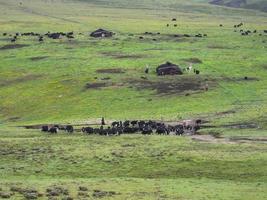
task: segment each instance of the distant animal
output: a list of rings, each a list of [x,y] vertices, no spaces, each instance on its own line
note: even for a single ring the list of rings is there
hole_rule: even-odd
[[[200,71],[199,70],[195,70],[195,74],[198,74],[196,75],[200,74]]]
[[[140,36],[139,39],[144,39],[144,37]]]
[[[187,71],[190,72],[192,71],[193,67],[192,63],[189,63],[189,66],[187,67]]]
[[[174,23],[174,27],[177,27],[179,25],[175,24]]]
[[[94,133],[94,129],[91,127],[83,127],[82,130],[82,132],[89,134],[93,134]]]
[[[46,132],[50,131],[49,130],[49,127],[45,125],[46,126],[42,126],[41,131]]]
[[[149,126],[145,126],[142,130],[142,134],[147,135],[149,135],[153,133],[153,131],[151,127]]]
[[[221,24],[218,26],[223,27],[223,25]]]
[[[73,133],[74,129],[72,125],[67,125],[65,128],[65,130],[69,133]]]
[[[146,74],[150,73],[149,72],[149,68],[147,64],[145,71]]]
[[[58,133],[58,128],[56,127],[51,127],[49,130],[49,132],[54,134]]]
[[[169,27],[169,24],[165,25],[168,27]]]
[[[173,18],[172,21],[177,21],[177,19],[175,18]]]
[[[209,87],[208,83],[206,83],[204,88],[206,92],[207,90],[208,92]]]

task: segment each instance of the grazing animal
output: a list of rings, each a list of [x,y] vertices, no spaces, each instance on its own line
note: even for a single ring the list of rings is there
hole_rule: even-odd
[[[94,129],[90,127],[83,127],[82,130],[83,133],[92,134],[94,133]]]
[[[175,134],[178,135],[182,135],[184,133],[184,129],[183,125],[179,125],[175,126]]]
[[[50,131],[49,130],[49,127],[47,126],[42,126],[41,131],[46,132]]]
[[[206,83],[204,88],[206,92],[207,90],[208,92],[209,87],[208,83]]]
[[[54,134],[58,133],[58,127],[54,127],[56,126],[52,127],[49,129],[49,132]]]
[[[112,124],[112,127],[116,127],[114,126],[119,127],[120,125],[120,123],[118,122],[112,122],[111,126]]]
[[[198,74],[196,75],[200,74],[200,71],[199,70],[195,70],[195,74]]]
[[[147,135],[151,135],[153,132],[152,128],[150,126],[146,125],[142,130],[142,134]]]
[[[44,40],[42,36],[40,37],[39,37],[38,41],[41,42],[45,41]]]
[[[67,125],[65,128],[65,130],[69,133],[73,133],[74,129],[72,125]]]
[[[191,72],[193,68],[192,63],[190,63],[188,68],[187,66],[187,71],[190,73]]]

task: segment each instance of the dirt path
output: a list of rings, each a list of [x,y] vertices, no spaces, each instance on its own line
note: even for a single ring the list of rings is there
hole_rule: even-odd
[[[226,137],[217,138],[211,135],[193,135],[189,137],[195,141],[201,142],[214,143],[232,144],[243,143],[263,143],[267,144],[267,137],[243,137],[239,136],[226,138]]]

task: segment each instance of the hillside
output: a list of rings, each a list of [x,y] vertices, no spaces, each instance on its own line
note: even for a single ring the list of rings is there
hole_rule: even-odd
[[[166,199],[197,200],[201,199],[220,200],[265,200],[267,184],[267,145],[267,64],[266,50],[267,46],[267,14],[256,9],[243,9],[224,6],[210,5],[208,0],[142,0],[0,0],[0,199],[60,199],[64,200],[81,199],[96,199],[143,200]],[[159,124],[178,124],[186,128],[185,121],[201,121],[198,131],[191,134],[172,134],[153,132],[150,136],[139,129],[134,133],[125,133],[113,135],[81,132],[83,127],[92,128],[99,131],[102,116],[106,119],[105,131],[115,121],[155,120]],[[159,76],[156,72],[157,67],[168,62],[176,64],[184,74]],[[74,132],[67,132],[61,129],[57,134],[41,131],[42,126],[52,128],[72,125]],[[113,32],[112,37],[94,38],[89,35],[100,28]]]
[[[267,1],[263,0],[212,0],[214,1],[210,1],[210,3],[216,5],[232,7],[237,8],[253,9],[258,10],[265,12],[267,12]]]

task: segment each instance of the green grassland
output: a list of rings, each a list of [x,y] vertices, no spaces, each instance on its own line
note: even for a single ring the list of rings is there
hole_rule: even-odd
[[[76,199],[266,199],[267,181],[266,165],[267,101],[267,35],[262,33],[267,27],[267,14],[256,10],[237,9],[211,5],[205,0],[130,1],[126,0],[99,1],[27,0],[0,1],[0,194],[11,193],[11,199],[24,199],[23,194],[9,192],[12,187],[31,188],[37,189],[41,199],[46,199],[46,189],[56,185],[68,189],[69,195]],[[96,121],[103,116],[109,120],[142,119],[151,119],[167,121],[177,121],[182,119],[199,118],[206,119],[213,128],[203,129],[199,133],[220,135],[221,139],[202,142],[188,137],[156,136],[146,137],[139,135],[115,137],[84,136],[79,133],[72,135],[61,134],[53,136],[41,134],[39,130],[28,130],[17,126],[50,123],[69,123],[76,124]],[[188,72],[181,76],[157,77],[155,73],[156,66],[170,60],[184,68],[191,62],[196,62],[192,65],[201,72],[198,76]],[[56,40],[46,38],[41,44],[36,37],[20,37],[11,47],[10,36],[1,36],[5,32],[13,35],[17,32],[37,32],[43,34],[47,32],[74,31],[75,39],[69,40],[65,38]],[[99,39],[90,38],[89,33],[100,27],[117,33],[113,38]],[[244,30],[257,30],[256,34],[241,37],[239,30],[235,33],[233,25],[244,22]],[[194,35],[199,33],[207,34],[207,37],[199,38],[172,37],[175,34],[187,34]],[[226,125],[255,123],[258,128],[235,128]],[[99,70],[106,71],[119,68],[124,73],[100,73]],[[89,190],[79,195],[78,186],[86,186]],[[146,65],[151,66],[148,76],[144,72]],[[237,137],[246,137],[252,140],[233,140]],[[145,31],[162,34],[144,35]],[[205,84],[209,85],[209,91],[202,90]],[[177,18],[177,22],[171,22],[171,18]],[[92,87],[101,83],[104,87]],[[62,196],[51,199],[64,199],[62,194]],[[244,76],[249,78],[246,82]]]

